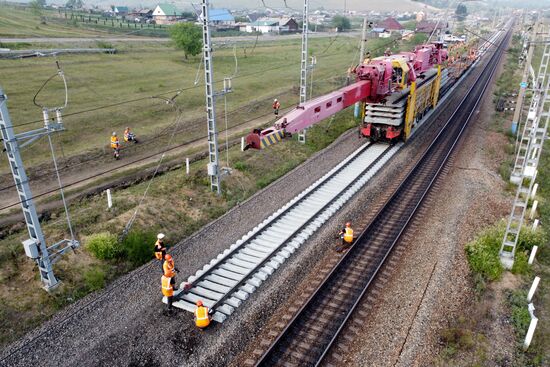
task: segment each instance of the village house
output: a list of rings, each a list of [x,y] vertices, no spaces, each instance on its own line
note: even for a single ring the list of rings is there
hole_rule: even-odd
[[[209,10],[209,17],[210,23],[216,26],[235,26],[235,18],[228,9],[222,8],[217,9],[213,8]],[[202,22],[203,18],[201,13],[198,19]]]
[[[129,14],[129,10],[127,6],[116,6],[112,5],[110,10],[109,13],[113,16],[120,17],[124,17]]]
[[[156,24],[172,24],[177,22],[182,16],[182,11],[178,10],[174,5],[170,4],[158,4],[154,10],[153,9],[152,17]]]

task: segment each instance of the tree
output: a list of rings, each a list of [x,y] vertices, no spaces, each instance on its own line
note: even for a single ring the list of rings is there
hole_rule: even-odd
[[[175,44],[176,48],[184,50],[186,60],[188,58],[188,54],[194,56],[200,53],[202,46],[202,37],[201,28],[195,24],[188,22],[176,24],[170,27],[169,32],[171,37]]]
[[[462,21],[465,19],[468,14],[467,7],[463,4],[458,4],[455,13],[457,20]]]
[[[351,25],[350,21],[347,17],[339,15],[335,15],[337,16],[334,16],[332,21],[332,25],[337,28],[338,32],[343,32],[343,31],[351,29]]]
[[[66,4],[66,7],[70,9],[80,9],[82,8],[84,4],[82,0],[68,0]]]
[[[42,14],[42,10],[45,6],[46,5],[46,1],[44,0],[32,0],[30,3],[31,10],[33,14],[39,16]]]

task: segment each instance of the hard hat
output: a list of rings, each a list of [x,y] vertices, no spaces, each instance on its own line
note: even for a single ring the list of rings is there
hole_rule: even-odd
[[[277,102],[279,100],[275,99],[274,98],[274,102]]]
[[[127,125],[126,129],[130,129]]]
[[[116,136],[117,135],[115,131],[114,133],[113,131],[112,136]]]
[[[203,306],[203,302],[200,300],[199,299],[196,303],[196,306],[199,307]]]
[[[165,260],[167,261],[171,261],[172,260],[172,256],[170,254],[166,254],[165,256]]]
[[[346,227],[350,227],[351,225],[350,221],[349,223],[348,221],[346,224]]]
[[[157,240],[158,238],[159,240],[165,238],[165,235],[163,233],[159,233],[157,236]]]

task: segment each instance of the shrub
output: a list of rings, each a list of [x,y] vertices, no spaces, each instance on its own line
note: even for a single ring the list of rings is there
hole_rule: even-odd
[[[152,258],[156,236],[154,232],[150,231],[133,231],[128,234],[122,243],[122,247],[127,259],[132,265],[137,266],[141,265],[147,262]]]
[[[92,267],[84,273],[84,280],[87,290],[92,291],[98,290],[104,288],[105,284],[105,273],[103,269],[99,267]]]
[[[501,230],[494,228],[486,231],[473,241],[466,245],[465,249],[470,267],[475,274],[479,274],[486,280],[495,280],[499,279],[503,271],[503,269],[499,257],[499,252],[503,235]]]
[[[531,319],[530,315],[528,310],[526,296],[527,298],[527,292],[524,290],[514,290],[508,292],[507,297],[507,301],[511,308],[511,320],[518,338],[522,339],[525,335],[529,326]]]
[[[242,172],[248,171],[247,170],[248,168],[246,163],[241,161],[239,161],[234,164],[234,168]]]
[[[114,259],[122,255],[122,250],[118,244],[116,236],[108,232],[101,232],[90,236],[87,241],[86,247],[97,259],[104,260],[109,260]]]

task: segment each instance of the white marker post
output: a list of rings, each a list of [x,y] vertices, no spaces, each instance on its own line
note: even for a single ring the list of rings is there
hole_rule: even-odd
[[[245,139],[243,136],[241,139],[241,151],[244,151],[245,145]]]
[[[535,183],[533,186],[532,191],[530,197],[532,199],[534,199],[538,188],[538,183]]]
[[[532,265],[534,261],[536,255],[537,249],[538,251],[538,246],[534,245],[536,246],[533,246],[528,262],[529,265]]]
[[[532,230],[535,231],[540,223],[539,219],[535,219],[532,226]]]
[[[523,347],[524,351],[526,351],[529,347],[533,337],[534,332],[536,328],[538,322],[538,318],[535,317],[534,312],[535,309],[533,304],[531,302],[528,306],[528,309],[531,317],[531,321],[526,335]]]
[[[108,209],[112,208],[112,200],[111,193],[110,189],[107,189],[106,191],[107,195]]]
[[[186,174],[189,175],[190,173],[190,163],[189,158],[186,158]]]
[[[538,200],[534,200],[530,213],[530,219],[533,219],[536,213],[536,211],[538,204]]]
[[[527,297],[527,301],[530,302],[531,302],[533,296],[537,288],[540,281],[540,277],[536,276],[530,289]]]

